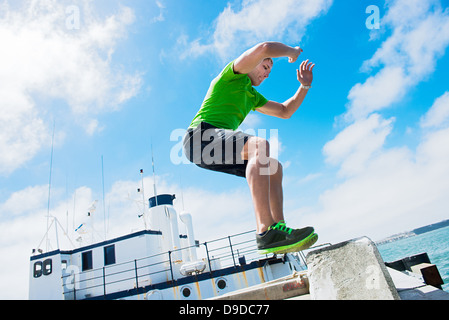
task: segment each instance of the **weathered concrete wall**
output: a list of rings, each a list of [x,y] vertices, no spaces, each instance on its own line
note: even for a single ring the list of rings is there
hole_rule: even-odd
[[[363,237],[327,247],[309,253],[306,258],[309,272],[308,276],[309,280],[311,299],[320,300],[400,300],[399,296],[391,277],[387,270],[375,244],[368,237]]]

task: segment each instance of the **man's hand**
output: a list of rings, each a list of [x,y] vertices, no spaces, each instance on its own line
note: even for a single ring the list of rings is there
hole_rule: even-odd
[[[311,62],[309,64],[309,60],[308,60],[301,62],[300,68],[297,72],[298,80],[303,86],[309,86],[312,84],[313,80],[313,70],[315,66],[316,65]]]
[[[293,63],[297,61],[298,58],[303,51],[299,46],[297,47],[295,47],[293,52],[289,57],[289,63]]]

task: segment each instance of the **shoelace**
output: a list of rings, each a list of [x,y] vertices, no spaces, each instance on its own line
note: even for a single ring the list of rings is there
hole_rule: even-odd
[[[292,233],[293,229],[287,227],[285,221],[279,221],[274,227],[272,226],[271,225],[270,229],[276,229],[287,233],[290,234]]]

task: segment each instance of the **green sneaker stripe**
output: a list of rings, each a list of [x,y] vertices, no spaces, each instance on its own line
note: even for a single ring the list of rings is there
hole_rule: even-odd
[[[272,226],[269,227],[269,230],[273,230],[275,229],[280,230],[286,233],[291,234],[292,232],[294,230],[286,226],[286,223],[283,221],[279,221],[274,227]]]

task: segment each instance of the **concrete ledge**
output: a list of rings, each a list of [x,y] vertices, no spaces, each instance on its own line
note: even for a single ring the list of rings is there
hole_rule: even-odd
[[[310,295],[312,300],[399,300],[400,298],[390,275],[387,270],[375,244],[368,237],[363,237],[313,251],[308,254],[306,259],[309,271],[308,275],[310,290]]]

